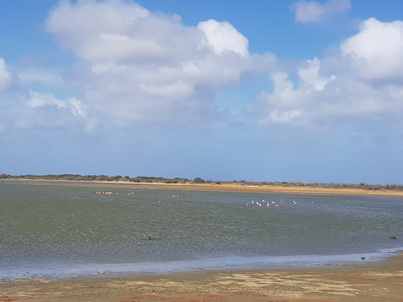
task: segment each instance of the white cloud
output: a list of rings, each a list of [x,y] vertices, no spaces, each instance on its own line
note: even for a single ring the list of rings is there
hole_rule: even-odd
[[[88,131],[92,129],[95,125],[95,120],[88,114],[86,105],[76,98],[72,97],[64,99],[57,98],[52,94],[47,94],[30,91],[29,94],[22,99],[22,104],[18,107],[8,109],[10,119],[9,123],[10,128],[18,128],[22,129],[37,128],[71,128],[83,128]]]
[[[325,59],[324,64],[318,59],[309,60],[295,71],[295,75],[283,72],[272,74],[273,91],[262,93],[250,107],[250,111],[257,116],[257,124],[270,129],[287,126],[299,132],[308,134],[313,131],[326,130],[337,128],[344,124],[354,125],[364,131],[371,125],[378,124],[378,129],[385,128],[392,132],[403,126],[400,116],[403,114],[403,81],[398,82],[392,75],[396,76],[395,69],[377,74],[378,79],[383,78],[382,86],[376,82],[370,81],[357,75],[356,66],[349,66],[344,70],[337,70],[339,74],[334,74],[325,68],[333,66],[325,61],[344,60],[342,53],[341,57]],[[364,25],[359,33],[346,41],[354,40],[367,30]],[[369,61],[362,60],[360,67],[367,71]],[[345,43],[341,43],[341,48],[345,47]],[[399,65],[400,61],[395,62]]]
[[[75,124],[89,130],[100,124],[126,126],[145,122],[159,127],[203,125],[216,125],[220,118],[220,111],[215,101],[215,95],[222,90],[240,83],[245,74],[271,71],[272,91],[262,92],[251,106],[255,122],[262,127],[289,127],[308,132],[313,129],[328,129],[344,123],[366,124],[374,120],[392,122],[403,112],[403,64],[400,57],[403,52],[402,21],[388,23],[370,19],[363,22],[357,34],[340,43],[340,51],[325,59],[313,58],[298,65],[294,71],[273,71],[275,56],[250,54],[248,50],[248,40],[229,23],[212,20],[201,22],[195,27],[185,27],[177,16],[156,15],[133,3],[115,0],[100,2],[92,1],[62,2],[50,14],[47,22],[48,30],[55,35],[60,44],[72,51],[79,58],[73,68],[63,73],[64,80],[74,82],[75,89],[80,92],[80,97],[59,97],[45,93],[31,92],[17,111],[20,117],[14,122],[21,127],[65,127]],[[323,16],[332,12],[343,12],[347,2],[328,1],[320,6]],[[41,80],[51,85],[60,85],[60,81],[50,82],[48,75]],[[20,78],[28,82],[34,72]],[[99,15],[107,21],[100,24]],[[7,70],[3,61],[0,70]]]
[[[140,83],[139,90],[144,93],[151,96],[165,97],[170,98],[170,97],[181,98],[186,98],[194,93],[193,87],[187,84],[180,80],[175,83],[170,83],[166,85],[154,85],[150,84],[150,85]]]
[[[197,27],[205,34],[207,40],[206,42],[211,49],[217,54],[220,54],[227,51],[234,52],[243,56],[248,56],[248,40],[235,29],[232,25],[227,22],[218,22],[211,19],[200,23]]]
[[[140,23],[142,19],[146,18],[149,14],[147,10],[135,4],[123,6],[116,1],[110,1],[98,2],[92,0],[88,1],[78,1],[75,5],[68,1],[62,1],[50,14],[47,21],[48,27],[50,31],[60,36],[59,42],[65,47],[69,49],[73,49],[78,55],[90,60],[94,52],[95,57],[99,56],[100,49],[103,45],[103,41],[113,37],[114,34],[121,33],[127,34],[136,29],[132,27],[132,23]],[[107,45],[118,48],[120,44],[117,36],[115,40],[117,45]],[[108,55],[108,48],[103,54]],[[65,22],[71,18],[71,23]],[[93,40],[88,40],[89,36]]]
[[[273,90],[259,95],[249,109],[256,117],[257,124],[271,129],[281,127],[290,127],[295,131],[308,134],[313,131],[334,129],[344,125],[353,125],[363,133],[370,127],[375,127],[379,131],[386,129],[387,133],[399,133],[403,126],[402,116],[403,112],[403,60],[401,59],[403,51],[403,22],[399,21],[389,22],[381,22],[372,18],[362,22],[357,34],[340,43],[340,52],[334,53],[323,60],[316,59],[308,60],[297,68],[294,73],[277,72],[271,75]]]
[[[298,22],[306,23],[319,21],[322,17],[323,13],[322,7],[320,3],[313,1],[307,2],[302,0],[295,4],[295,17]]]
[[[307,60],[307,68],[299,68],[297,73],[301,81],[301,84],[308,89],[313,89],[317,91],[322,91],[328,83],[334,80],[336,76],[332,75],[329,77],[321,77],[319,73],[321,67],[320,62],[316,57],[312,60]]]
[[[32,91],[31,91],[28,98],[26,100],[28,107],[35,108],[43,107],[48,106],[54,106],[57,108],[62,108],[66,107],[66,103],[61,100],[57,99],[54,95],[48,94],[42,94]]]
[[[329,17],[333,15],[341,14],[347,11],[351,8],[350,0],[330,0],[324,3],[323,4],[317,1],[310,1],[300,0],[292,6],[295,14],[295,18],[297,22],[306,23],[320,22]]]
[[[268,117],[270,121],[271,122],[276,124],[278,123],[282,124],[286,124],[291,123],[302,114],[299,110],[283,111],[273,110],[269,112],[269,116]],[[264,120],[261,120],[257,122],[261,125],[267,124],[268,122]]]
[[[282,104],[283,105],[293,105],[293,101],[295,101],[298,97],[298,92],[294,89],[294,85],[292,81],[289,80],[288,75],[287,73],[283,72],[277,72],[273,74],[271,78],[273,82],[274,86],[274,90],[273,94],[278,102]]]
[[[54,34],[61,45],[72,51],[80,59],[75,68],[69,71],[69,78],[74,80],[76,85],[81,86],[83,93],[82,101],[91,108],[91,112],[112,123],[123,125],[142,122],[181,124],[205,124],[214,123],[220,113],[215,101],[215,95],[217,91],[239,83],[244,74],[269,69],[275,62],[274,55],[248,55],[248,40],[229,23],[212,20],[202,22],[196,27],[186,27],[177,16],[156,15],[134,3],[120,0],[98,2],[94,1],[62,2],[52,11],[47,20],[48,31]]]
[[[11,73],[9,72],[5,62],[3,58],[0,58],[0,91],[5,89],[10,83],[12,78]]]
[[[312,60],[308,60],[303,67],[298,68],[297,72],[298,80],[296,84],[290,79],[288,74],[284,72],[280,72],[274,73],[271,77],[274,86],[272,93],[264,93],[259,96],[258,101],[264,108],[260,107],[259,111],[265,114],[258,119],[258,125],[281,124],[292,124],[296,126],[302,126],[307,124],[312,118],[312,107],[316,97],[319,95],[323,96],[325,90],[327,85],[337,78],[333,75],[326,77],[321,76],[321,63],[319,59],[315,58]]]
[[[374,18],[370,18],[362,23],[360,27],[360,32],[356,35],[346,40],[341,46],[341,50],[344,56],[351,59],[354,68],[364,79],[384,81],[396,80],[403,83],[403,61],[402,57],[403,51],[403,21],[385,22],[378,21]]]

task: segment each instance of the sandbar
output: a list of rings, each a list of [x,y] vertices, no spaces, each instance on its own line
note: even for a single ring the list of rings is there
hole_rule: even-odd
[[[183,190],[206,191],[241,192],[267,193],[280,194],[305,194],[338,195],[369,195],[388,196],[403,197],[403,191],[385,190],[371,190],[351,188],[336,188],[318,187],[304,186],[282,185],[246,185],[238,183],[229,183],[217,184],[203,183],[199,184],[187,183],[157,183],[109,181],[77,181],[55,180],[37,180],[21,179],[19,180],[6,180],[8,181],[23,184],[52,185],[69,186],[73,186],[114,188],[147,189]]]

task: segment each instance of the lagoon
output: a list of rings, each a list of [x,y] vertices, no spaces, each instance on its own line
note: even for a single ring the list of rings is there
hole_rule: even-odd
[[[363,261],[376,261],[403,249],[403,197],[355,195],[323,195],[240,192],[187,191],[130,187],[86,186],[40,185],[8,181],[0,181],[0,278],[46,277],[51,278],[99,275],[168,273],[213,270],[297,267],[359,263]],[[395,241],[389,236],[396,236]]]

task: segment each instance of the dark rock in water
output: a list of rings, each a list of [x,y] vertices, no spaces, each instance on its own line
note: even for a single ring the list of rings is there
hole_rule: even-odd
[[[361,260],[365,260],[366,258],[365,257],[361,257]]]
[[[397,239],[397,237],[395,236],[391,236],[388,238],[393,239]]]

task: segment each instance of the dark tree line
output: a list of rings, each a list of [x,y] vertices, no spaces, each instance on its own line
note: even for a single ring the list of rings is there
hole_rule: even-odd
[[[115,176],[99,175],[89,175],[69,174],[55,175],[51,174],[47,175],[22,175],[16,176],[5,174],[0,174],[0,179],[19,179],[42,180],[54,180],[77,181],[114,181],[123,182],[146,183],[166,183],[189,184],[231,184],[261,186],[267,185],[284,186],[322,188],[348,188],[353,189],[376,190],[403,191],[403,185],[395,184],[387,184],[383,185],[379,184],[371,184],[361,183],[357,184],[345,183],[318,183],[296,182],[256,182],[243,180],[237,181],[236,180],[230,181],[221,181],[205,180],[199,177],[193,179],[181,178],[178,177],[172,178],[142,176],[133,177],[119,175]]]

